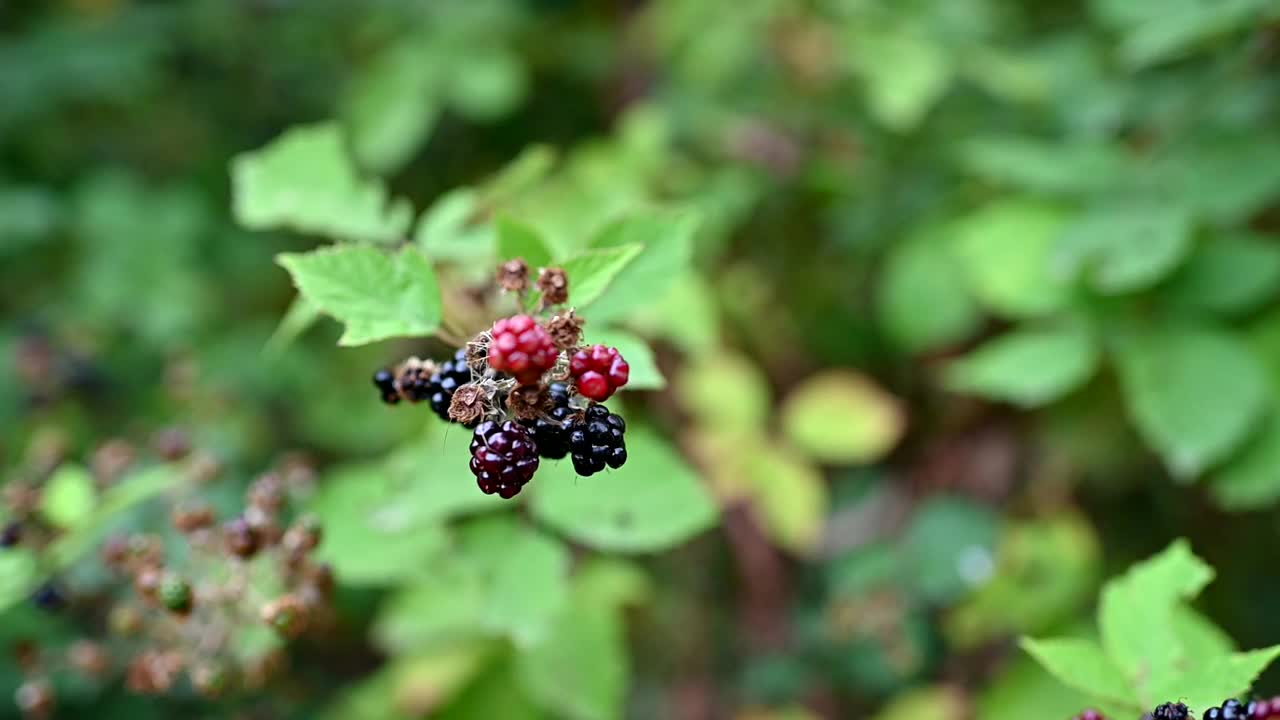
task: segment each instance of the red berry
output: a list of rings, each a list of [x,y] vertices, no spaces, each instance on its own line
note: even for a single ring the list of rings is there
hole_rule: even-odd
[[[600,402],[608,399],[618,389],[626,385],[629,379],[629,365],[616,348],[599,345],[577,351],[570,360],[570,373],[575,379],[578,390],[585,397]]]
[[[542,375],[555,364],[558,353],[550,335],[529,315],[518,315],[495,322],[492,330],[493,339],[489,349],[488,359],[490,366],[496,370],[512,374],[521,385],[530,385],[538,383]]]

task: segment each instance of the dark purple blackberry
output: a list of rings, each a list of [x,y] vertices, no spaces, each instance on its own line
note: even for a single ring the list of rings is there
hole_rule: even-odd
[[[463,348],[458,350],[452,359],[443,363],[435,374],[430,377],[425,389],[424,397],[429,399],[432,410],[443,420],[450,423],[449,408],[454,392],[461,386],[471,382],[472,374],[467,362],[467,350]]]
[[[508,499],[518,494],[523,486],[531,480],[539,465],[537,444],[529,429],[513,421],[507,421],[500,425],[493,421],[484,421],[477,426],[470,447],[472,455],[469,468],[477,478],[477,484],[484,493],[497,495]]]
[[[1223,720],[1243,720],[1247,717],[1244,705],[1238,700],[1233,698],[1225,701],[1221,706],[1221,715]]]
[[[380,394],[382,401],[387,404],[397,404],[401,398],[399,392],[396,387],[394,374],[388,370],[384,369],[376,372],[372,379],[373,383],[378,390]]]
[[[563,383],[554,383],[548,387],[548,391],[553,407],[544,417],[521,423],[531,429],[538,447],[540,456],[549,459],[563,459],[569,452],[569,425],[575,412],[569,403],[570,397],[568,386]]]
[[[0,533],[0,547],[5,548],[11,548],[16,546],[20,542],[22,534],[22,526],[20,522],[16,521],[12,521],[4,526]]]
[[[611,413],[603,404],[593,404],[580,416],[575,416],[567,426],[574,470],[581,476],[589,476],[608,468],[618,469],[626,462],[627,456],[624,437],[625,423],[621,417]]]
[[[33,604],[38,608],[47,612],[57,612],[66,607],[67,597],[54,581],[48,581],[36,589],[31,598]]]
[[[1177,703],[1164,703],[1158,706],[1152,714],[1152,720],[1188,720],[1190,713],[1188,707],[1184,704],[1179,702]]]
[[[1222,711],[1220,707],[1214,707],[1206,710],[1203,716],[1203,720],[1222,720],[1223,716]]]

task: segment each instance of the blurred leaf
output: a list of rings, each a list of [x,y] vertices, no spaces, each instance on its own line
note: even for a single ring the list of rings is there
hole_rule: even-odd
[[[495,234],[490,226],[479,219],[483,211],[479,194],[472,188],[458,188],[443,194],[422,214],[414,234],[414,241],[428,257],[437,260],[488,261],[494,253],[496,245]]]
[[[84,467],[77,464],[65,463],[59,467],[46,482],[41,495],[41,513],[46,520],[56,527],[66,530],[78,528],[90,519],[96,503],[96,492],[92,476]]]
[[[951,601],[987,581],[994,571],[994,554],[999,532],[999,518],[988,509],[969,501],[938,496],[918,506],[899,544],[903,568],[908,568],[910,573],[906,584],[928,600],[941,603]]]
[[[346,329],[339,341],[340,345],[360,345],[391,337],[429,335],[438,328],[442,315],[441,298],[432,264],[413,247],[405,247],[392,254],[369,246],[346,245],[316,250],[305,254],[287,253],[277,256],[277,262],[288,270],[298,291],[326,313],[344,323]]]
[[[509,516],[501,515],[470,520],[459,529],[456,546],[443,550],[422,569],[423,583],[401,590],[381,614],[374,631],[381,647],[391,650],[408,650],[441,640],[481,633],[507,637],[521,649],[539,645],[554,626],[554,621],[566,602],[569,555],[565,545]]]
[[[912,690],[895,696],[882,711],[875,715],[875,720],[958,720],[968,715],[966,698],[959,689],[942,686]]]
[[[751,442],[735,446],[734,451],[740,454],[738,461],[730,466],[750,485],[752,513],[761,520],[763,528],[773,542],[783,549],[799,555],[810,555],[818,549],[826,519],[829,502],[827,489],[820,471],[798,454],[771,443],[764,438],[752,438]]]
[[[588,324],[583,341],[589,344],[601,344],[616,347],[630,366],[630,375],[625,390],[659,390],[666,387],[666,379],[658,368],[653,352],[643,338],[622,330],[604,329],[594,332]]]
[[[1280,192],[1280,174],[1274,171],[1280,164],[1280,140],[1271,134],[1250,133],[1227,136],[1200,136],[1171,148],[1162,161],[1154,162],[1149,169],[1150,180],[1159,187],[1166,188],[1183,205],[1204,218],[1226,226],[1244,223],[1257,213],[1266,209]]]
[[[955,273],[953,259],[945,246],[934,235],[897,242],[889,251],[878,288],[877,305],[879,320],[891,337],[901,346],[910,351],[928,350],[962,340],[976,330],[982,321],[982,314],[962,278]]]
[[[1163,291],[1172,303],[1180,308],[1195,309],[1224,314],[1231,314],[1247,312],[1256,308],[1273,296],[1280,285],[1280,249],[1263,237],[1238,234],[1199,245],[1181,269],[1170,280]]]
[[[530,268],[531,280],[537,277],[538,268],[550,266],[552,260],[552,256],[543,239],[535,229],[508,218],[500,218],[497,223],[498,258],[500,263],[517,258],[523,258]]]
[[[1225,458],[1243,442],[1261,418],[1269,396],[1265,372],[1245,344],[1225,332],[1206,329],[1169,327],[1125,337],[1117,348],[1118,369],[1129,412],[1145,440],[1157,450],[1175,476],[1193,477]]]
[[[1119,57],[1132,67],[1140,67],[1179,58],[1212,38],[1253,27],[1267,4],[1266,0],[1225,0],[1208,4],[1197,0],[1168,0],[1157,7],[1117,0],[1094,0],[1092,4],[1099,17],[1124,33],[1119,50]]]
[[[623,269],[641,254],[643,247],[637,244],[632,244],[606,249],[587,251],[564,260],[559,265],[569,277],[569,304],[579,309],[590,304],[604,293]],[[535,291],[529,301],[535,304],[542,294]],[[592,311],[592,319],[596,317]]]
[[[691,211],[677,212],[650,212],[633,214],[609,224],[592,238],[590,246],[596,249],[619,249],[638,244],[643,249],[630,264],[621,270],[605,292],[593,300],[580,299],[577,290],[571,286],[571,301],[580,308],[590,306],[589,315],[595,323],[616,319],[661,297],[678,277],[688,268],[692,258],[692,241],[698,226],[698,218]]]
[[[482,193],[488,203],[503,204],[513,196],[536,187],[551,172],[556,160],[556,151],[549,146],[538,144],[529,144],[516,157],[482,186]]]
[[[526,66],[520,58],[500,47],[488,48],[472,48],[468,49],[465,62],[459,64],[445,78],[448,102],[463,115],[478,120],[493,120],[508,114],[523,100],[527,90]]]
[[[64,210],[57,194],[43,188],[31,186],[12,186],[0,184],[0,257],[6,256],[48,237],[62,223]]]
[[[952,77],[952,66],[943,46],[934,39],[907,28],[870,28],[856,33],[850,44],[855,69],[862,78],[872,114],[883,124],[893,130],[901,132],[914,129],[947,89]]]
[[[1108,582],[1101,595],[1098,618],[1102,641],[1108,656],[1136,692],[1136,698],[1151,707],[1162,698],[1156,691],[1167,689],[1167,683],[1176,675],[1185,651],[1172,632],[1173,612],[1180,603],[1194,596],[1213,579],[1214,571],[1192,553],[1185,540],[1178,540],[1161,553],[1133,567],[1123,575]]]
[[[763,371],[744,356],[727,349],[722,349],[691,360],[683,367],[677,383],[677,390],[686,408],[700,425],[726,431],[763,431],[768,420],[772,405],[770,389]]]
[[[1084,384],[1096,370],[1098,362],[1098,350],[1091,335],[1081,327],[1066,326],[1049,328],[1012,331],[987,342],[946,367],[945,384],[952,391],[972,393],[1026,407],[1037,407],[1054,401]]]
[[[264,347],[264,351],[271,354],[278,354],[291,344],[320,318],[322,314],[321,308],[301,294],[296,294],[294,298]]]
[[[792,391],[783,404],[782,421],[785,434],[797,447],[819,462],[840,464],[869,462],[880,458],[895,445],[905,429],[904,412],[898,401],[857,372],[833,370],[810,376]]]
[[[642,332],[645,336],[667,340],[688,354],[695,355],[709,352],[718,345],[720,334],[718,310],[714,292],[700,274],[690,269],[680,275],[666,293],[652,304],[639,308],[628,316],[628,325]]]
[[[1261,430],[1245,444],[1241,451],[1209,476],[1209,487],[1217,503],[1224,508],[1234,510],[1258,509],[1271,506],[1280,496],[1280,417],[1273,413],[1265,421]]]
[[[1127,293],[1148,288],[1169,274],[1185,259],[1192,246],[1192,226],[1190,214],[1181,207],[1136,203],[1123,203],[1091,209],[1070,224],[1065,230],[1055,250],[1055,268],[1066,278],[1085,277],[1094,289],[1105,294]]]
[[[541,641],[517,655],[517,673],[523,686],[540,705],[569,720],[609,720],[622,717],[629,669],[623,626],[616,610],[575,599],[563,610]]]
[[[321,717],[325,720],[405,720],[426,715],[452,699],[464,685],[482,670],[482,664],[491,651],[485,642],[468,641],[440,647],[434,650],[396,659],[356,685],[341,692],[335,700],[329,703]]]
[[[628,461],[623,467],[589,479],[577,478],[568,460],[543,463],[535,486],[532,507],[535,517],[578,542],[600,550],[618,552],[653,552],[679,545],[714,524],[717,510],[707,490],[692,469],[662,440],[650,429],[638,423],[631,423],[627,432]]]
[[[120,514],[180,485],[187,477],[173,464],[163,464],[143,468],[132,472],[116,485],[104,491],[96,500],[90,516],[78,524],[73,531],[65,533],[54,541],[47,549],[47,556],[54,570],[66,569],[92,550]]]
[[[963,273],[976,296],[991,310],[1001,315],[1016,318],[1044,315],[1064,307],[1069,298],[1068,288],[1052,275],[1050,264],[1053,249],[1064,223],[1063,214],[1053,207],[1027,200],[1005,200],[990,205],[962,219],[956,227],[953,247]]]
[[[976,138],[961,145],[960,159],[970,172],[1017,189],[1054,194],[1081,194],[1106,189],[1125,172],[1125,156],[1117,147],[1093,142],[1054,142],[1003,135]]]
[[[337,240],[392,242],[402,238],[412,222],[412,209],[405,200],[389,201],[387,190],[380,183],[361,179],[347,158],[338,126],[331,124],[294,127],[262,149],[240,155],[232,160],[233,207],[237,220],[247,228],[261,230],[287,227],[300,232],[318,234]]]
[[[1020,645],[1064,685],[1088,694],[1133,707],[1139,713],[1138,706],[1119,668],[1115,666],[1095,641],[1079,638],[1065,638],[1038,640],[1024,637]]]
[[[436,67],[416,43],[405,43],[390,48],[376,56],[366,66],[361,68],[346,92],[342,103],[341,114],[351,142],[352,153],[361,166],[376,172],[392,172],[404,166],[428,137],[436,122],[439,110],[437,97]]]
[[[1017,659],[1003,670],[993,682],[983,689],[977,702],[976,716],[985,720],[1025,720],[1030,717],[1071,717],[1089,706],[1089,697],[1084,693],[1071,689],[1057,681],[1035,662],[1025,657]]]
[[[584,561],[575,571],[573,582],[575,596],[581,601],[597,607],[618,608],[640,604],[652,599],[654,587],[645,571],[639,566],[629,561],[617,557],[600,556]]]
[[[23,548],[15,548],[0,554],[0,611],[6,610],[18,603],[25,601],[34,589],[40,577],[35,556],[31,551]]]
[[[518,678],[513,661],[505,661],[487,668],[479,674],[477,682],[473,683],[439,713],[431,717],[435,720],[539,720],[548,717],[534,704],[533,699],[528,696]]]

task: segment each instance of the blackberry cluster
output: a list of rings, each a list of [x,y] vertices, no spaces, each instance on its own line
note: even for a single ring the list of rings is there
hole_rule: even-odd
[[[478,487],[486,494],[496,494],[505,499],[512,498],[531,480],[539,465],[538,446],[530,430],[524,426],[512,421],[499,424],[493,421],[486,421],[477,426],[470,447],[472,455],[469,468],[476,475]]]
[[[563,383],[553,383],[548,389],[548,395],[552,406],[546,415],[522,422],[532,430],[541,457],[558,460],[563,458],[570,452],[568,427],[576,411],[570,406],[570,392],[568,386]]]
[[[1207,709],[1203,714],[1203,720],[1234,720],[1280,718],[1280,697],[1275,697],[1269,700],[1253,700],[1246,704],[1234,698],[1226,700],[1220,706]]]
[[[467,361],[467,351],[465,347],[457,351],[452,359],[442,364],[436,373],[430,377],[427,393],[432,410],[443,420],[450,421],[449,408],[455,391],[461,386],[471,382],[472,374]]]
[[[393,405],[399,403],[401,397],[399,391],[396,386],[396,377],[390,370],[383,369],[376,372],[372,379],[373,383],[380,393],[381,398],[384,403]]]
[[[604,405],[594,404],[587,408],[583,416],[573,418],[567,427],[573,466],[577,474],[585,477],[604,470],[606,466],[615,469],[622,467],[627,459],[624,436],[626,422],[619,416],[609,412]]]

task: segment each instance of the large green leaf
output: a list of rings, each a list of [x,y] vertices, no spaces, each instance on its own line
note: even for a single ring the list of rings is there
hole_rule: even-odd
[[[1052,328],[1014,331],[990,341],[948,366],[945,376],[946,385],[952,390],[973,393],[1027,407],[1040,406],[1054,401],[1085,383],[1096,369],[1098,362],[1098,349],[1092,336],[1080,327],[1069,326]]]
[[[559,265],[569,277],[569,304],[578,308],[589,305],[606,291],[614,280],[624,268],[641,254],[644,248],[636,243],[603,249],[590,250],[566,259]],[[540,298],[541,294],[534,292],[530,302],[536,302]]]
[[[589,315],[594,321],[601,322],[616,319],[661,297],[672,284],[689,266],[692,256],[692,241],[699,224],[694,213],[669,211],[630,215],[608,225],[592,238],[590,245],[594,249],[621,248],[638,244],[644,249],[632,262],[619,272],[607,290],[591,302],[571,294],[572,302],[581,308],[590,305]]]
[[[1132,706],[1136,712],[1138,707],[1122,674],[1096,642],[1086,639],[1066,638],[1037,640],[1024,637],[1021,643],[1022,647],[1063,684],[1092,696],[1105,698],[1114,702]]]
[[[809,377],[793,390],[782,406],[782,425],[787,437],[800,449],[818,461],[832,463],[858,463],[876,460],[893,448],[905,429],[905,414],[899,402],[862,375],[851,371],[831,370]]]
[[[235,157],[231,165],[234,213],[239,222],[250,229],[290,228],[301,232],[319,234],[337,240],[390,242],[403,238],[412,221],[412,209],[405,200],[389,201],[388,192],[379,182],[361,179],[344,151],[339,128],[331,123],[293,128],[264,148]]]
[[[578,478],[568,460],[544,461],[536,479],[527,490],[533,492],[533,512],[537,518],[579,542],[601,550],[621,552],[651,552],[667,549],[683,542],[714,524],[717,514],[715,504],[697,474],[654,431],[640,424],[632,424],[627,431],[628,462],[621,468],[588,478]]]
[[[540,705],[569,720],[613,720],[623,717],[623,702],[629,671],[624,629],[619,614],[612,608],[576,599],[562,611],[541,641],[526,649],[517,656],[517,673],[523,686]]]
[[[437,69],[418,43],[408,42],[393,46],[373,58],[360,69],[344,96],[341,113],[351,144],[351,151],[362,167],[378,172],[393,172],[408,162],[433,129],[439,113]]]
[[[1120,294],[1148,288],[1165,277],[1183,261],[1193,246],[1191,215],[1184,208],[1163,204],[1117,202],[1104,205],[1085,213],[1066,228],[1055,251],[1055,268],[1067,278],[1084,276],[1095,290],[1107,294]]]
[[[1163,290],[1165,296],[1177,307],[1226,314],[1244,313],[1254,309],[1275,295],[1280,286],[1280,247],[1262,236],[1235,235],[1220,238],[1199,246]]]
[[[536,278],[537,269],[551,264],[552,256],[545,241],[536,229],[508,218],[500,218],[497,223],[498,259],[501,262],[518,258],[525,260],[529,267],[532,278]]]
[[[1055,207],[1028,200],[1005,200],[990,205],[962,219],[956,227],[953,248],[962,271],[975,295],[991,310],[1005,316],[1016,318],[1044,315],[1063,307],[1068,300],[1068,286],[1052,273],[1051,262],[1053,249],[1064,223],[1064,214]]]
[[[429,335],[437,329],[442,317],[442,302],[433,267],[427,259],[413,247],[405,247],[393,253],[362,245],[344,245],[316,250],[305,254],[288,253],[279,255],[277,261],[288,270],[298,291],[323,311],[344,323],[345,329],[338,344],[351,346],[364,344],[392,337]]]
[[[1269,648],[1212,657],[1201,663],[1191,672],[1180,672],[1168,678],[1166,682],[1153,686],[1149,696],[1158,700],[1177,697],[1197,714],[1204,713],[1208,708],[1219,706],[1224,698],[1243,696],[1249,691],[1258,675],[1280,655],[1280,644]]]
[[[1123,337],[1117,348],[1118,367],[1129,412],[1146,441],[1158,451],[1171,471],[1182,477],[1195,476],[1226,457],[1245,440],[1265,411],[1269,395],[1265,371],[1246,345],[1230,334],[1214,330],[1185,327],[1168,327]]]
[[[1018,189],[1036,192],[1071,194],[1084,194],[1107,188],[1125,169],[1126,159],[1119,147],[1095,142],[1050,142],[1002,135],[976,138],[960,145],[961,160],[971,172]]]
[[[931,235],[894,244],[887,256],[878,288],[876,308],[880,323],[897,344],[910,351],[927,350],[963,339],[977,329],[982,319],[982,314],[963,279],[954,270],[953,258],[939,238]]]
[[[1211,474],[1209,478],[1211,492],[1220,505],[1229,509],[1251,509],[1269,507],[1280,497],[1280,417],[1273,412],[1259,432],[1243,448],[1240,452]]]

